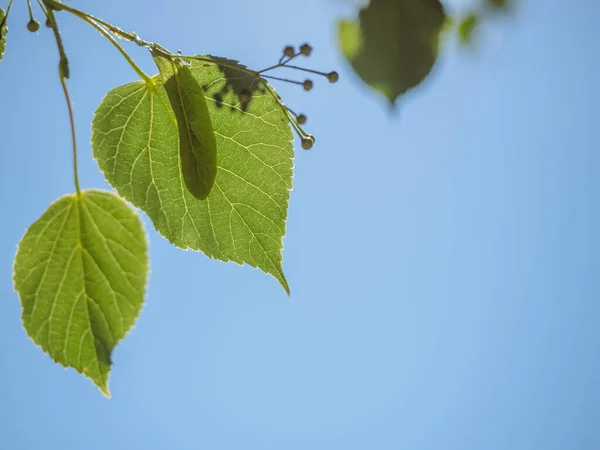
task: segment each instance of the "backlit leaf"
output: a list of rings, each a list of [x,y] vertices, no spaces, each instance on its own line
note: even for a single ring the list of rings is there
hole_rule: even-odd
[[[81,193],[64,196],[51,205],[48,209],[27,231],[19,245],[14,266],[14,283],[22,303],[22,318],[25,329],[32,340],[61,365],[73,368],[90,378],[105,395],[109,396],[108,383],[112,350],[134,324],[142,306],[148,272],[147,242],[140,218],[124,201],[114,194],[102,191],[88,190]]]
[[[94,155],[106,178],[122,196],[147,213],[158,231],[171,242],[181,248],[198,250],[215,259],[248,264],[274,276],[289,294],[289,289],[282,267],[282,240],[285,233],[289,192],[292,187],[292,133],[287,119],[270,89],[254,89],[251,102],[242,103],[233,87],[248,73],[234,62],[219,59],[214,62],[193,62],[189,70],[204,90],[217,142],[218,165],[214,186],[205,200],[199,200],[189,193],[181,176],[181,161],[179,157],[179,136],[175,118],[166,93],[158,77],[154,77],[155,85],[149,85],[141,81],[121,86],[109,92],[97,110],[93,122],[92,146]]]

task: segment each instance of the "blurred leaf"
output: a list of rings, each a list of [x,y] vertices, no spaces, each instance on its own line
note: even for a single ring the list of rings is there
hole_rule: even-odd
[[[468,44],[473,42],[477,28],[481,26],[486,21],[510,12],[514,3],[512,0],[478,0],[469,12],[465,14],[459,23],[457,29],[458,36],[461,44]]]
[[[384,94],[392,105],[399,96],[420,84],[430,72],[437,58],[440,37],[446,18],[442,4],[439,0],[371,0],[370,4],[361,10],[357,21],[342,21],[339,25],[339,37],[342,51],[357,73],[367,84]]]
[[[66,195],[55,202],[27,231],[19,244],[14,266],[14,283],[22,303],[22,320],[28,335],[56,362],[66,367],[71,367],[88,377],[108,396],[108,380],[111,364],[111,354],[115,346],[133,326],[142,307],[148,273],[147,241],[139,216],[120,198],[112,193],[87,189],[79,194]]]
[[[478,22],[478,17],[475,13],[471,13],[463,18],[459,24],[458,30],[459,36],[461,43],[466,44],[470,42],[473,36],[474,30],[476,29]]]

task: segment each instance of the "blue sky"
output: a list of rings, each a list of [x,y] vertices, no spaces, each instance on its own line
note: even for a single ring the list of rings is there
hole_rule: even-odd
[[[112,400],[105,399],[89,380],[53,364],[27,337],[20,323],[20,304],[12,285],[12,262],[18,240],[54,199],[73,191],[67,114],[56,74],[57,55],[51,35],[44,27],[38,37],[27,32],[25,2],[18,0],[13,9],[7,54],[0,66],[1,97],[0,194],[3,207],[0,240],[0,449],[227,449],[587,450],[599,449],[600,297],[600,243],[598,123],[600,51],[599,5],[592,1],[527,0],[513,20],[488,24],[478,49],[460,50],[450,43],[425,86],[405,99],[392,117],[383,99],[362,85],[339,55],[335,38],[336,20],[351,10],[347,2],[305,0],[301,2],[221,0],[217,1],[75,1],[76,6],[184,53],[209,53],[237,59],[256,69],[276,62],[284,45],[308,41],[315,47],[310,66],[340,72],[339,84],[318,83],[310,94],[290,85],[279,90],[290,107],[308,113],[307,129],[318,137],[313,152],[298,150],[283,263],[293,293],[289,299],[275,280],[254,269],[209,260],[201,254],[176,250],[160,237],[145,218],[150,237],[152,267],[147,302],[135,330],[115,349],[111,382]],[[76,19],[60,14],[72,70],[70,86],[77,118],[83,187],[108,188],[88,148],[92,113],[108,90],[137,76],[106,41]],[[137,48],[131,52],[148,72],[155,72],[149,55]]]

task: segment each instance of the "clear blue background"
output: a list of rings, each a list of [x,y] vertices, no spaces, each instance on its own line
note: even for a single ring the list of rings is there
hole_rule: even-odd
[[[310,41],[315,48],[310,67],[339,70],[342,79],[336,86],[320,80],[311,94],[293,86],[280,87],[288,105],[309,115],[308,130],[318,138],[313,152],[298,151],[284,255],[292,295],[289,299],[275,280],[254,269],[209,260],[204,255],[171,248],[144,219],[150,235],[152,267],[147,303],[135,330],[115,349],[110,401],[86,379],[55,364],[28,339],[20,323],[20,305],[11,280],[12,259],[21,236],[55,198],[73,191],[68,120],[56,73],[57,55],[51,33],[43,27],[38,37],[27,32],[25,1],[17,0],[14,6],[6,58],[0,65],[0,199],[0,450],[47,449],[191,449],[562,450],[600,449],[600,277],[598,120],[600,53],[599,5],[596,1],[526,0],[514,19],[487,24],[478,49],[466,50],[449,43],[431,78],[390,116],[384,101],[361,83],[340,57],[335,38],[336,20],[352,10],[348,2],[263,0],[73,1],[76,6],[184,53],[210,53],[239,59],[255,69],[276,62],[284,45]],[[110,45],[78,19],[60,13],[72,69],[71,92],[77,117],[83,187],[107,187],[89,149],[90,120],[107,90],[137,77]],[[156,71],[146,52],[135,47],[132,52],[149,73]]]

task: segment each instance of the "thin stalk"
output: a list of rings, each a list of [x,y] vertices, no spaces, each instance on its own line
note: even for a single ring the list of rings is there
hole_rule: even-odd
[[[57,0],[42,0],[47,4],[56,6],[62,10],[66,11],[80,18],[86,17],[107,28],[109,31],[118,36],[131,41],[140,46],[152,47],[154,44],[138,37],[136,33],[127,32],[101,19],[83,11],[79,10]]]
[[[285,114],[287,115],[289,121],[292,125],[299,137],[302,138],[306,136],[306,134],[300,127],[297,123],[297,122],[289,113]]]
[[[30,18],[30,20],[34,20],[31,4],[31,0],[27,0],[27,4]]]
[[[54,12],[51,8],[47,8],[43,11],[46,13],[52,27],[60,56],[60,61],[58,69],[60,81],[67,104],[70,123],[72,142],[73,168],[73,174],[75,187],[77,195],[80,196],[81,193],[78,172],[78,159],[76,135],[74,115],[71,101],[66,81],[68,77],[68,65],[66,56],[56,20]]]
[[[75,183],[76,192],[78,196],[81,194],[78,173],[78,156],[77,147],[75,126],[73,109],[72,108],[72,104],[66,82],[65,78],[62,76],[60,76],[60,80],[67,103],[71,129],[72,141],[73,163],[74,185]]]
[[[102,34],[105,38],[109,40],[122,55],[134,70],[147,84],[152,85],[153,83],[152,79],[141,69],[129,55],[125,50],[105,28],[97,23],[95,20],[91,19],[84,15],[74,14],[89,24]]]
[[[288,58],[288,59],[284,61],[286,57],[285,55],[280,59],[278,64],[265,68],[258,72],[260,74],[280,67],[284,67],[287,63],[295,58],[301,54],[297,53],[292,56],[286,58]]]
[[[266,79],[271,79],[284,82],[290,83],[292,84],[303,85],[303,82],[298,81],[289,79],[272,76],[263,75],[262,77]]]
[[[147,84],[152,84],[151,78],[146,74],[143,71],[115,39],[104,27],[117,33],[131,37],[131,40],[140,39],[134,34],[128,33],[121,30],[104,21],[84,12],[71,7],[63,3],[53,0],[43,0],[44,3],[50,6],[49,11],[53,5],[54,6],[60,9],[68,12],[83,20],[101,33],[104,37],[110,41],[113,46],[118,50],[134,70]]]
[[[293,69],[311,73],[327,77],[327,73],[297,66],[287,65],[282,65],[281,67]]]
[[[54,11],[50,8],[48,8],[47,12],[55,38],[57,45],[60,57],[59,69],[59,73],[61,73],[61,77],[63,76],[68,79],[70,74],[68,61],[58,26],[54,13]]]
[[[43,12],[46,17],[47,19],[48,17],[48,15],[47,10],[42,2],[42,0],[37,0],[37,2],[39,6]]]

